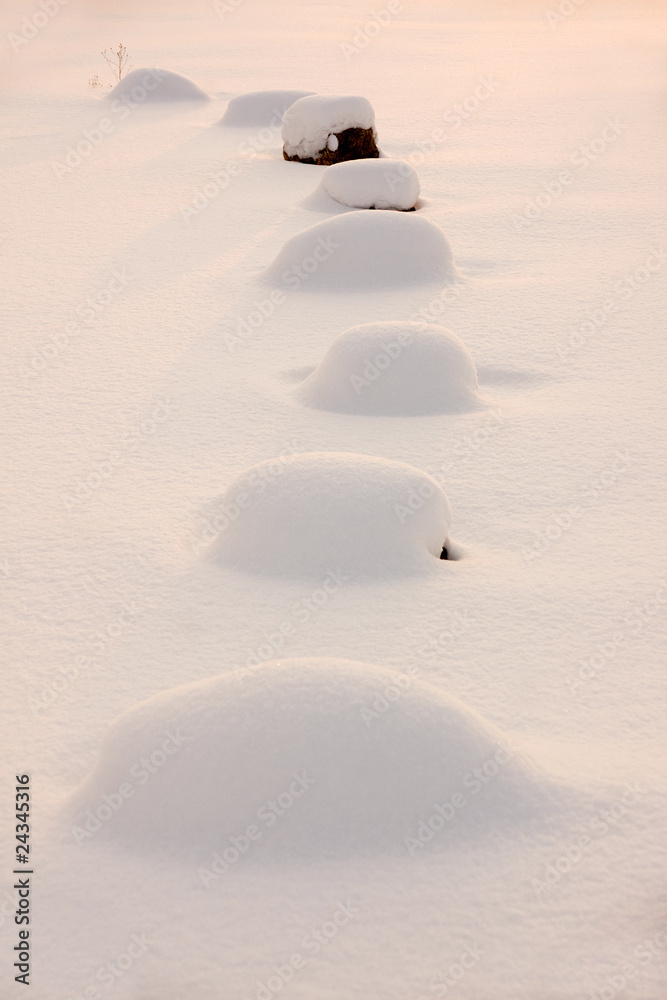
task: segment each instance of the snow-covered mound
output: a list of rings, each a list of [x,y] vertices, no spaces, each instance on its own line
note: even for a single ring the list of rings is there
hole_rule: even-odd
[[[419,177],[413,167],[405,161],[384,158],[352,160],[328,166],[322,175],[321,186],[330,197],[347,206],[360,209],[388,209],[409,210],[414,208],[420,193]]]
[[[223,496],[219,508],[225,512],[220,531],[210,550],[210,557],[218,563],[253,572],[295,576],[325,576],[331,572],[345,577],[396,575],[436,571],[452,518],[448,501],[440,485],[425,472],[404,463],[367,455],[326,452],[297,455],[256,464],[236,479]]]
[[[282,134],[285,158],[318,162],[324,150],[333,152],[337,151],[340,134],[352,129],[359,129],[369,133],[369,138],[374,144],[377,139],[374,111],[369,101],[362,96],[314,95],[299,99],[285,112],[282,125]],[[366,155],[378,155],[377,151]]]
[[[110,97],[135,103],[192,101],[196,100],[207,101],[211,98],[189,78],[173,72],[155,68],[145,68],[132,70],[118,83],[110,93]]]
[[[219,124],[231,126],[279,126],[287,109],[300,99],[313,94],[313,91],[293,90],[268,90],[248,93],[239,95],[231,99]]]
[[[442,327],[410,321],[382,321],[355,326],[342,333],[334,342],[314,372],[297,387],[294,394],[299,401],[313,408],[345,413],[394,416],[465,412],[481,408],[475,365],[465,344],[452,332]]]
[[[506,738],[458,700],[410,676],[367,663],[319,658],[276,661],[166,691],[126,711],[108,729],[96,767],[70,801],[74,839],[85,844],[87,830],[137,848],[199,855],[203,881],[238,863],[271,857],[323,858],[387,850],[413,856],[427,843],[432,850],[503,826],[510,829],[537,817],[549,802],[548,786],[509,744]]]
[[[337,291],[394,288],[413,284],[452,283],[458,278],[450,245],[443,231],[433,222],[420,214],[395,213],[359,210],[326,219],[300,232],[285,243],[270,266],[263,273],[263,277],[275,284],[281,284],[290,289]]]

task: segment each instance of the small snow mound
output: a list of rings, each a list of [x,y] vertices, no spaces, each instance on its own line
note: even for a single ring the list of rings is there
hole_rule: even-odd
[[[405,161],[384,158],[354,160],[334,164],[326,168],[322,176],[321,186],[330,197],[347,206],[359,209],[394,209],[406,211],[414,208],[420,193],[420,183],[417,173],[411,165]]]
[[[414,574],[438,570],[443,564],[438,562],[452,519],[447,497],[437,482],[421,470],[404,463],[367,455],[323,452],[303,454],[265,461],[247,470],[230,486],[217,506],[223,512],[214,528],[220,531],[209,552],[214,562],[252,572],[276,575],[319,577],[338,574],[346,580],[353,577]]]
[[[281,125],[283,116],[289,107],[302,98],[313,95],[313,91],[291,90],[267,90],[238,95],[230,100],[226,110],[219,124],[227,126],[265,127],[269,126],[278,129]]]
[[[69,801],[75,838],[85,844],[87,830],[138,849],[199,856],[201,878],[213,881],[229,867],[274,858],[320,858],[362,855],[383,850],[413,855],[424,848],[441,848],[500,828],[515,829],[543,814],[549,799],[543,780],[497,730],[459,700],[408,675],[367,663],[328,658],[277,661],[169,690],[124,712],[108,729],[96,767]]]
[[[439,326],[409,321],[384,321],[355,326],[342,333],[334,342],[315,371],[296,388],[294,394],[299,401],[313,408],[345,413],[391,416],[467,412],[481,408],[475,365],[464,343],[452,332]]]
[[[376,139],[374,111],[369,101],[362,96],[315,95],[302,98],[294,103],[285,113],[282,125],[282,135],[285,153],[290,157],[297,156],[301,159],[315,159],[320,151],[326,148],[330,136],[338,134],[351,128],[371,129]]]
[[[357,291],[399,287],[413,284],[454,283],[458,276],[450,245],[443,231],[432,221],[421,215],[359,210],[326,219],[300,232],[285,243],[272,263],[263,273],[264,279],[287,288],[320,291]]]
[[[131,71],[111,90],[110,97],[122,100],[130,100],[135,103],[193,101],[194,100],[209,101],[210,97],[190,79],[174,72],[153,68],[144,68]]]

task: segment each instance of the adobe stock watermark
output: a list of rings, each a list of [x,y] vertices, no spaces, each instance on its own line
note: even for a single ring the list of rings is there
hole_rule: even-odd
[[[451,131],[456,129],[475,116],[481,107],[500,88],[500,83],[490,75],[478,77],[478,83],[471,92],[460,102],[445,110],[442,114],[442,119]],[[432,155],[441,144],[447,140],[448,136],[447,130],[440,126],[431,131],[429,138],[416,144],[417,148],[401,158],[415,168],[425,162],[427,156]],[[398,167],[397,172],[400,177],[406,177],[405,168]]]
[[[446,971],[439,971],[431,979],[428,984],[429,994],[422,994],[414,1000],[433,1000],[433,997],[440,998],[448,997],[450,990],[455,989],[465,976],[467,972],[474,968],[485,954],[475,941],[463,950],[456,961],[451,964]]]
[[[117,448],[111,451],[103,461],[95,463],[93,471],[78,481],[75,487],[60,495],[65,508],[69,512],[86,503],[124,463],[128,457],[156,433],[160,425],[166,422],[177,407],[166,398],[158,402],[147,417],[122,436]]]
[[[70,0],[40,0],[38,7],[30,17],[23,17],[19,32],[8,32],[7,39],[12,49],[15,54],[38,35],[60,11],[62,7],[68,4]]]
[[[264,981],[257,981],[252,997],[248,995],[244,1000],[269,1000],[283,989],[296,973],[305,968],[311,959],[319,954],[360,911],[348,898],[345,903],[339,901],[331,917],[306,935],[301,942],[301,947],[306,954],[295,952],[281,964],[273,966],[273,974]]]
[[[235,11],[243,4],[244,0],[213,0],[213,8],[220,19],[223,19],[226,15]]]
[[[594,653],[589,656],[578,660],[579,667],[576,676],[564,678],[573,696],[590,680],[601,676],[626,640],[628,635],[637,636],[648,626],[652,626],[654,617],[667,606],[667,582],[662,579],[653,597],[648,598],[640,607],[634,607],[624,621],[625,628],[617,628],[611,636],[604,641],[596,644]]]
[[[141,82],[134,85],[129,95],[124,95],[120,98],[115,98],[109,105],[110,116],[116,116],[117,121],[112,117],[103,116],[94,128],[83,132],[82,137],[75,146],[71,145],[67,148],[63,161],[51,161],[51,169],[60,181],[84,163],[96,148],[100,146],[107,136],[115,132],[118,123],[126,120],[134,109],[144,102],[151,92],[155,91],[162,81],[164,71],[156,70],[147,70]]]
[[[396,14],[404,10],[401,0],[391,0],[383,7],[373,11],[373,16],[356,30],[351,43],[340,42],[340,48],[348,63],[360,52],[367,48],[371,41],[379,35],[391,22]]]
[[[105,986],[106,990],[110,989],[123,977],[137,960],[148,952],[149,948],[155,943],[148,940],[146,932],[140,934],[133,933],[130,938],[124,950],[112,960],[107,962],[96,971],[95,981]],[[101,1000],[104,993],[92,982],[76,997],[70,994],[67,1000]]]
[[[119,272],[114,270],[108,283],[94,295],[75,307],[74,311],[81,322],[71,321],[65,324],[64,329],[33,351],[30,364],[19,369],[19,373],[23,379],[30,379],[44,372],[51,362],[60,356],[69,346],[72,338],[79,336],[86,328],[91,326],[126,289],[132,279],[125,267]]]
[[[224,338],[228,350],[232,353],[251,338],[254,334],[288,299],[288,293],[278,289],[273,289],[267,298],[254,304],[255,308],[244,317],[237,317],[236,333],[226,332]],[[281,274],[281,283],[292,291],[296,291],[312,277],[331,257],[341,245],[334,240],[332,236],[319,237],[312,250],[299,264],[294,264]]]
[[[410,856],[414,857],[418,850],[422,850],[431,841],[471,802],[461,791],[455,791],[446,802],[434,803],[433,812],[428,818],[420,820],[413,835],[406,835],[404,842]],[[463,777],[461,784],[462,788],[469,792],[471,797],[475,797],[487,787],[489,783],[500,774],[501,770],[515,755],[515,747],[497,747],[496,752],[479,766],[475,767]]]
[[[316,782],[316,778],[305,771],[293,774],[291,783],[273,799],[267,801],[257,811],[256,816],[259,823],[249,823],[239,835],[230,835],[227,839],[228,843],[220,851],[213,854],[208,868],[202,866],[198,870],[198,876],[203,886],[207,889],[248,853],[252,845],[261,840],[265,831],[274,827],[278,821]]]
[[[611,464],[582,488],[576,502],[569,504],[567,508],[551,514],[549,523],[539,531],[535,533],[537,537],[533,540],[532,545],[523,548],[522,553],[525,563],[541,557],[566,533],[570,531],[573,526],[597,500],[613,487],[632,464],[633,457],[627,449],[617,451]]]
[[[512,222],[517,232],[521,232],[543,216],[544,212],[557,200],[576,179],[577,174],[571,170],[563,168],[555,177],[542,183],[543,192],[538,193],[535,197],[527,201],[521,214],[513,213]],[[570,154],[568,162],[576,170],[584,170],[606,152],[611,145],[627,130],[628,126],[621,123],[618,118],[608,119],[598,136],[586,144],[582,144]]]
[[[278,627],[266,635],[262,643],[254,650],[250,650],[245,666],[252,670],[280,655],[287,641],[295,637],[304,625],[326,605],[333,595],[337,593],[351,577],[339,571],[330,570],[318,586],[306,597],[302,598],[293,604],[290,610],[290,617],[283,620]]]
[[[641,966],[647,966],[657,958],[667,947],[667,933],[660,931],[652,937],[645,939],[633,949],[632,957],[640,963],[639,967],[633,962],[626,962],[613,974],[607,977],[604,985],[590,993],[589,1000],[614,1000],[624,992],[630,981],[634,979],[641,971]]]
[[[660,270],[665,260],[666,254],[664,248],[661,247],[650,252],[641,265],[614,284],[614,298],[607,299],[599,306],[585,313],[585,318],[576,328],[571,326],[566,344],[559,344],[556,349],[557,356],[562,362],[590,341],[590,338],[606,325],[610,317],[619,313],[618,299],[625,301],[632,299]]]
[[[539,899],[544,892],[551,890],[561,882],[564,876],[568,875],[609,831],[616,828],[621,820],[628,815],[631,808],[648,792],[635,782],[625,786],[626,790],[619,800],[606,809],[602,809],[590,822],[586,828],[587,832],[581,834],[570,844],[565,847],[560,855],[547,863],[544,867],[541,878],[534,877],[530,879],[530,885]]]
[[[552,30],[556,29],[561,22],[566,20],[574,14],[582,7],[586,0],[560,0],[556,9],[551,8],[545,12],[545,17]]]
[[[129,780],[121,783],[117,790],[103,795],[102,800],[98,806],[85,812],[85,821],[83,826],[73,825],[71,829],[72,835],[78,846],[94,836],[123,806],[128,799],[133,797],[138,787],[143,785],[166,764],[170,757],[179,752],[184,743],[191,742],[196,737],[182,733],[179,728],[176,732],[168,731],[160,745],[150,755],[139,760],[129,769]]]
[[[218,502],[206,517],[201,520],[198,531],[191,537],[190,546],[195,555],[198,555],[211,544],[238,519],[241,511],[249,507],[267,491],[270,482],[283,474],[288,460],[298,452],[298,443],[294,441],[284,447],[276,458],[250,473],[247,482],[247,488],[239,491],[233,496]]]

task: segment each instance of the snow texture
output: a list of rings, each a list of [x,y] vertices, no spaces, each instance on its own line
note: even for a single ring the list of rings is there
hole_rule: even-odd
[[[369,101],[361,96],[314,95],[302,98],[294,103],[283,116],[282,135],[285,152],[290,156],[298,156],[302,159],[316,158],[318,153],[326,147],[330,135],[340,133],[350,128],[372,129],[376,139],[374,111]]]
[[[391,213],[361,210],[343,214],[320,222],[300,232],[285,243],[263,276],[273,283],[306,290],[353,291],[400,287],[404,285],[455,282],[458,277],[451,248],[446,236],[436,223],[420,215]]]
[[[450,505],[442,488],[428,474],[405,463],[372,456],[334,453],[308,453],[262,462],[246,471],[233,483],[222,498],[225,526],[212,546],[210,556],[217,562],[256,573],[301,576],[341,574],[347,579],[363,575],[373,577],[392,576],[435,571],[447,564],[438,562],[451,522]]]
[[[209,96],[190,79],[177,73],[155,68],[140,68],[130,72],[114,87],[109,96],[114,99],[129,100],[135,103],[159,103],[189,101],[210,101]]]
[[[232,862],[247,851],[251,859],[279,856],[318,858],[391,850],[407,854],[406,840],[436,813],[431,826],[445,830],[438,843],[445,847],[459,839],[536,819],[550,800],[549,782],[522,761],[505,736],[451,695],[405,674],[367,663],[325,658],[276,661],[166,691],[124,712],[108,729],[96,767],[69,801],[73,824],[84,824],[109,792],[129,782],[135,790],[106,822],[102,836],[123,840],[129,848],[197,855],[202,859],[237,845],[225,858]],[[473,774],[480,767],[483,780]]]
[[[467,412],[480,409],[483,405],[478,393],[477,373],[470,353],[459,337],[442,327],[410,321],[384,321],[353,326],[337,337],[314,372],[297,387],[293,394],[299,401],[313,408],[345,413],[396,416]]]
[[[420,193],[420,184],[418,174],[408,162],[386,158],[348,161],[328,166],[322,176],[321,186],[330,197],[347,206],[360,209],[387,209],[408,210],[414,208]]]
[[[268,90],[253,92],[239,95],[231,99],[219,124],[227,126],[247,127],[280,126],[284,114],[296,101],[313,94],[313,91],[295,90]]]

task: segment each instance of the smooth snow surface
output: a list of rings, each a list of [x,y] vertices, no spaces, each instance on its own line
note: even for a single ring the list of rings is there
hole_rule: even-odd
[[[533,771],[510,746],[510,741],[454,697],[404,674],[366,663],[324,658],[284,660],[170,690],[129,710],[112,724],[101,747],[99,763],[69,805],[70,822],[84,829],[87,811],[95,811],[109,789],[117,789],[127,781],[136,791],[104,826],[104,837],[120,838],[132,849],[198,854],[200,859],[230,846],[230,838],[244,835],[250,823],[259,829],[250,853],[253,859],[270,853],[314,859],[388,850],[408,856],[405,838],[413,836],[440,803],[442,819],[433,825],[444,830],[440,846],[508,825],[518,827],[544,810],[549,800],[545,776]],[[136,761],[147,760],[166,742],[167,759],[150,781],[142,782]],[[488,781],[475,780],[474,769],[480,767]]]
[[[451,248],[443,231],[432,221],[420,215],[378,212],[362,210],[343,214],[316,224],[291,237],[262,276],[276,285],[310,291],[329,290],[335,292],[369,290],[432,283],[456,282],[457,273]]]
[[[420,193],[419,177],[415,169],[408,162],[387,158],[348,161],[328,166],[322,176],[321,185],[328,195],[345,206],[361,209],[387,209],[408,210],[414,208]]]
[[[314,372],[294,390],[295,397],[306,405],[319,409],[352,414],[403,416],[474,411],[482,406],[474,362],[464,343],[454,333],[439,326],[409,321],[387,321],[357,325],[343,332],[335,340]]]
[[[357,576],[384,577],[432,571],[450,565],[438,562],[450,526],[451,514],[447,497],[438,483],[425,473],[406,464],[372,456],[340,453],[312,453],[266,461],[251,468],[234,482],[218,502],[222,527],[210,553],[215,562],[258,573],[297,576],[341,576],[344,582]]]
[[[302,98],[292,105],[284,115],[282,127],[282,136],[286,153],[291,156],[297,155],[302,159],[313,158],[326,147],[329,137],[350,128],[375,129],[375,113],[369,101],[362,96],[314,95]]]
[[[189,101],[210,101],[209,96],[190,79],[177,73],[155,68],[141,68],[130,71],[111,91],[110,98],[131,101],[132,108],[141,103],[159,103]]]
[[[239,95],[231,99],[223,116],[220,121],[221,125],[244,127],[280,126],[285,111],[298,100],[314,93],[312,91],[296,90],[267,90],[253,92]]]

